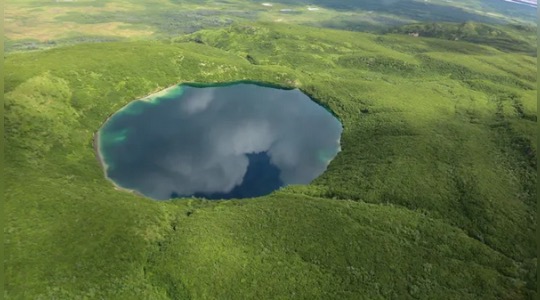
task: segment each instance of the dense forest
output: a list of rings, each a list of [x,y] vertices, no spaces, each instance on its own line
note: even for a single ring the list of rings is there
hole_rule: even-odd
[[[477,39],[492,27],[457,23],[441,29],[435,25],[416,25],[380,35],[270,23],[242,23],[157,41],[118,41],[76,45],[35,52],[11,53],[5,57],[5,205],[5,299],[508,299],[535,299],[537,295],[536,217],[537,181],[537,59],[529,45]],[[323,175],[307,186],[289,186],[267,196],[253,199],[214,201],[193,198],[159,202],[117,190],[103,175],[93,147],[93,137],[107,117],[131,101],[180,82],[224,82],[250,80],[299,89],[333,112],[344,125],[341,150]],[[512,29],[498,27],[495,36],[507,39]]]

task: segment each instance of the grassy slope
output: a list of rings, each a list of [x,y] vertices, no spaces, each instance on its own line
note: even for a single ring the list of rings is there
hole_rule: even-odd
[[[536,178],[536,58],[472,44],[394,35],[384,36],[264,24],[236,26],[218,31],[204,31],[171,43],[139,42],[83,45],[33,53],[10,54],[5,60],[6,164],[6,296],[13,299],[39,298],[176,299],[180,298],[371,299],[382,298],[533,299],[536,289],[535,220]],[[92,136],[107,116],[133,99],[181,81],[230,81],[243,79],[259,80],[289,86],[297,86],[334,111],[343,122],[342,150],[323,175],[311,185],[290,187],[262,198],[221,202],[186,200],[159,203],[117,191],[104,178],[93,153]],[[454,60],[442,53],[460,54]]]

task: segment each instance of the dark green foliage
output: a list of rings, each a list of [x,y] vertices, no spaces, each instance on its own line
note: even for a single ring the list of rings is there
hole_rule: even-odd
[[[414,73],[416,65],[412,64],[409,64],[400,60],[398,60],[386,57],[368,57],[360,55],[344,55],[339,57],[337,63],[341,66],[348,68],[361,68],[376,72],[401,73],[401,74]]]
[[[536,125],[536,58],[520,53],[504,53],[490,47],[465,43],[467,54],[449,41],[395,35],[376,35],[273,24],[242,24],[218,30],[201,31],[166,43],[145,41],[87,44],[44,51],[8,54],[5,60],[5,144],[6,156],[5,298],[12,299],[359,299],[532,299],[536,297]],[[93,135],[107,117],[132,100],[180,82],[225,82],[252,80],[288,88],[299,88],[336,114],[343,124],[342,149],[323,175],[307,186],[289,186],[266,197],[230,201],[180,200],[168,202],[156,202],[117,190],[103,175],[93,149]]]

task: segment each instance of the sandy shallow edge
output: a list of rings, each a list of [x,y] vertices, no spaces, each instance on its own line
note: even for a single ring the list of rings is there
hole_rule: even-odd
[[[101,153],[99,145],[100,135],[99,130],[94,134],[93,141],[93,146],[96,158],[98,161],[102,170],[103,170],[103,174],[106,179],[113,184],[114,188],[114,189],[147,198],[147,197],[140,193],[134,190],[124,188],[115,183],[107,174],[107,171],[109,167],[105,161]]]
[[[135,101],[139,101],[152,102],[157,98],[164,96],[174,88],[179,86],[178,82],[164,89],[160,87],[144,96],[130,101],[116,111],[112,112],[101,125],[98,130],[94,133],[93,138],[93,146],[96,158],[103,172],[104,177],[110,182],[111,182],[116,190],[127,192],[131,194],[137,195],[145,198],[149,198],[148,197],[135,190],[124,188],[115,183],[107,174],[107,171],[109,167],[105,161],[101,153],[100,144],[100,131],[103,127],[112,117],[114,115],[123,110],[128,106]]]

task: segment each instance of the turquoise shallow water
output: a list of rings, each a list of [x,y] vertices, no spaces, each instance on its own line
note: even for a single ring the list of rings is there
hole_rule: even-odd
[[[342,129],[341,124],[334,116],[297,89],[289,90],[247,82],[223,84],[181,84],[140,100],[133,101],[108,119],[99,132],[99,153],[106,167],[106,176],[120,187],[138,192],[156,200],[193,196],[214,199],[244,198],[265,195],[283,186],[291,184],[307,184],[324,172],[328,164],[340,150],[339,141]]]

